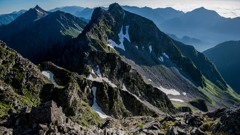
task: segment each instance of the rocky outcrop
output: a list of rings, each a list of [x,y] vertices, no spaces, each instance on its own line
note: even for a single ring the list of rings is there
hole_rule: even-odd
[[[215,118],[220,116],[221,116],[221,117],[218,124],[217,123],[215,130],[214,128],[214,133],[215,131],[217,135],[219,133],[236,134],[240,134],[240,130],[239,132],[240,126],[240,107],[236,107],[238,108],[235,108],[224,111],[224,113],[220,112],[224,110],[216,111],[214,111],[219,113],[216,113]],[[221,115],[222,113],[222,117]]]
[[[96,127],[92,127],[91,129],[87,129],[77,123],[73,122],[67,117],[65,115],[62,111],[62,108],[57,106],[56,102],[50,101],[43,104],[38,107],[34,108],[29,112],[22,112],[18,114],[14,114],[9,118],[7,122],[3,124],[5,126],[0,126],[0,133],[7,134],[37,134],[41,135],[48,134],[73,134],[71,135],[88,134],[92,135],[95,134],[102,134],[106,133],[111,134],[121,132],[119,133],[123,133],[124,132],[116,129],[113,129],[103,130]]]
[[[37,66],[33,64],[13,50],[7,47],[6,44],[1,41],[0,42],[0,98],[0,109],[1,107],[0,116],[1,118],[7,115],[11,112],[19,111],[21,109],[25,107],[29,107],[34,106],[40,104],[41,100],[39,97],[41,91],[46,85],[50,83],[50,81],[42,75],[40,71]]]
[[[94,125],[87,128],[78,123],[74,122],[65,115],[62,110],[54,101],[49,101],[39,106],[31,108],[29,111],[23,109],[18,113],[13,113],[7,120],[0,123],[0,133],[5,135],[18,134],[41,134],[39,135],[48,134],[71,134],[75,135],[82,134],[87,134],[91,135],[94,134],[98,135],[107,134],[117,134],[115,135],[130,134],[155,135],[155,134],[164,135],[164,134],[171,135],[191,135],[222,134],[239,134],[239,118],[240,108],[238,107],[231,109],[221,109],[214,112],[206,113],[184,113],[176,115],[157,115],[154,117],[147,116],[135,117],[127,117],[120,119],[107,118],[102,125]]]
[[[63,109],[67,116],[71,116],[77,120],[81,115],[83,103],[88,103],[93,106],[93,98],[92,88],[96,86],[96,97],[97,103],[106,114],[116,118],[120,118],[130,116],[136,116],[149,115],[151,116],[162,113],[161,108],[159,109],[155,107],[146,101],[139,98],[140,96],[135,94],[129,90],[129,92],[126,87],[124,88],[120,85],[120,81],[114,81],[112,82],[104,77],[104,72],[102,72],[102,76],[98,78],[95,73],[90,74],[93,78],[81,76],[75,73],[70,72],[55,65],[50,62],[42,63],[41,70],[48,70],[54,73],[55,79],[59,86],[52,91],[47,90],[43,90],[41,98],[42,97],[43,101],[53,100],[63,107]],[[144,89],[143,85],[147,85],[141,80],[138,81],[142,83],[142,88],[139,86],[135,86],[140,89],[140,91]],[[158,96],[164,104],[164,100],[160,98],[161,96],[161,92]],[[149,90],[152,87],[148,86]],[[98,72],[102,71],[100,68]],[[164,94],[163,97],[167,98]]]
[[[61,81],[57,80],[56,81],[57,84],[55,84],[41,73],[40,69],[35,65],[28,60],[24,58],[16,52],[5,45],[5,43],[1,42],[0,49],[0,84],[0,119],[3,120],[7,118],[10,114],[18,112],[24,108],[28,111],[32,106],[36,106],[42,103],[52,100],[58,101],[57,103],[62,106],[65,113],[71,118],[75,120],[83,125],[89,125],[101,123],[101,118],[91,108],[87,99],[85,103],[83,97],[88,97],[81,93],[80,94],[80,89],[76,79],[66,81],[65,79],[73,78],[75,76],[66,76],[71,73],[67,72],[61,72],[56,75],[60,75]],[[86,85],[80,85],[84,88]],[[59,78],[59,76],[56,77]]]
[[[2,80],[0,81],[1,87],[0,86],[1,94],[1,119],[5,119],[9,114],[18,112],[23,108],[27,107],[27,110],[33,106],[36,106],[42,103],[53,100],[60,106],[63,108],[63,112],[73,121],[85,126],[102,124],[102,120],[99,116],[90,106],[92,106],[95,98],[98,105],[108,115],[116,118],[120,118],[128,116],[134,116],[147,115],[152,116],[163,113],[162,111],[174,112],[174,108],[166,95],[157,89],[145,83],[137,72],[133,70],[125,63],[120,61],[116,61],[116,69],[112,68],[118,72],[127,72],[118,78],[112,78],[113,82],[112,82],[106,78],[102,81],[92,80],[85,76],[74,73],[60,67],[58,67],[49,62],[43,63],[39,68],[12,50],[2,43],[1,48],[1,56],[2,68],[0,76]],[[92,66],[99,64],[102,74],[102,78],[110,74],[107,71],[111,65],[105,64],[106,69],[102,68],[103,63],[96,63],[100,61],[95,57],[92,59],[88,59],[93,61]],[[107,60],[108,55],[100,54],[94,54],[101,56],[100,58]],[[94,98],[92,89],[95,86],[97,90]],[[114,54],[109,58],[118,58],[118,56]],[[132,82],[133,80],[140,82],[137,84]],[[43,73],[47,74],[50,78],[45,77]],[[95,73],[91,75],[97,77]],[[151,99],[150,94],[154,95]],[[123,83],[126,82],[126,88]]]
[[[126,90],[140,98],[142,100],[144,100],[148,102],[159,109],[164,112],[173,113],[175,112],[175,108],[173,106],[170,101],[164,93],[158,89],[148,84],[143,80],[141,75],[129,65],[126,62],[122,61],[121,57],[120,57],[115,54],[109,53],[95,52],[91,52],[89,58],[89,59],[93,65],[98,65],[101,72],[102,76],[104,76],[111,79],[112,82],[118,86],[123,89],[125,88]]]

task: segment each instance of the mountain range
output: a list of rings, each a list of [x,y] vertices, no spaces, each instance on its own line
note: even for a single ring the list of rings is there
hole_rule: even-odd
[[[123,6],[123,10],[124,9],[130,12],[140,15],[149,19],[153,21],[158,27],[163,32],[176,35],[178,37],[188,37],[201,40],[203,42],[183,42],[186,40],[178,40],[186,44],[190,44],[195,47],[199,51],[203,51],[212,47],[219,43],[230,40],[239,40],[240,33],[238,32],[240,31],[237,26],[240,24],[240,20],[239,17],[235,18],[225,18],[221,16],[215,11],[206,9],[202,7],[186,13],[176,10],[172,8],[158,8],[154,9],[147,7],[142,8],[129,6]],[[90,19],[93,9],[86,8],[87,11],[81,10],[78,14],[75,12],[70,12],[74,15],[88,19]],[[57,8],[58,10],[67,11],[63,8]]]
[[[0,132],[16,134],[45,134],[49,133],[58,134],[81,134],[85,133],[94,134],[173,134],[186,133],[190,134],[209,133],[215,134],[222,133],[234,134],[238,133],[238,125],[239,108],[233,109],[218,109],[225,107],[233,107],[240,102],[240,97],[227,83],[210,60],[191,46],[175,40],[166,34],[151,20],[126,10],[115,2],[107,8],[94,8],[88,22],[69,14],[84,9],[64,7],[69,13],[58,11],[47,12],[38,6],[30,9],[9,24],[0,27],[0,41],[0,55],[0,121]],[[173,9],[167,9],[170,17]],[[207,112],[205,114],[195,112]]]
[[[24,56],[33,61],[40,61],[43,55],[45,55],[47,49],[49,49],[56,45],[58,45],[77,36],[83,29],[87,23],[85,21],[78,18],[70,14],[58,11],[51,13],[46,11],[42,9],[38,6],[37,6],[27,11],[12,22],[8,25],[0,26],[0,39],[4,41],[11,47],[16,50]]]
[[[147,7],[142,7],[142,8],[131,6],[123,6],[123,9],[136,14],[140,15],[149,19],[153,21],[158,27],[162,31],[171,35],[175,35],[175,36],[184,38],[189,37],[190,41],[189,40],[176,38],[176,40],[193,46],[199,51],[203,51],[212,47],[219,43],[226,41],[233,40],[239,40],[239,29],[236,29],[240,22],[239,17],[235,18],[225,18],[221,16],[215,11],[206,9],[202,7],[191,11],[186,13],[174,9],[170,7],[164,8],[158,8],[154,9]],[[66,7],[60,7],[50,10],[50,12],[61,11],[68,13],[81,18],[86,20],[84,21],[89,21],[93,12],[94,8],[87,8],[76,6],[68,6]],[[0,24],[8,24],[18,16],[24,12],[20,12],[18,15],[14,15],[17,13],[2,15],[4,19],[3,20],[7,20],[4,18],[11,18],[10,21],[2,21],[0,20]],[[191,39],[197,39],[201,41],[199,42]],[[201,16],[201,18],[198,17]]]
[[[215,44],[230,40],[238,40],[240,34],[237,25],[240,24],[240,18],[225,18],[221,16],[214,11],[205,9],[206,8],[199,8],[185,14],[179,17],[171,19],[160,24],[158,24],[159,26],[164,32],[173,33],[179,36],[183,36],[187,35],[212,43],[212,45]]]
[[[239,51],[240,47],[240,41],[228,41],[215,46],[215,47],[212,48],[205,51],[204,52],[205,55],[215,64],[219,71],[222,75],[228,84],[235,90],[239,93],[240,91],[240,81],[239,77],[240,73],[239,71],[240,65],[239,59],[240,55]]]
[[[17,11],[7,14],[1,14],[0,17],[0,26],[3,25],[9,24],[10,23],[18,17],[25,12],[27,11],[23,10],[19,10],[21,11]]]
[[[110,78],[111,81],[123,87],[125,85],[128,90],[129,78],[125,78],[129,75],[120,75],[115,73],[125,73],[130,71],[124,71],[116,65],[123,65],[116,62],[112,63],[112,59],[116,59],[118,54],[124,58],[120,61],[124,61],[129,65],[139,72],[145,81],[149,83],[163,91],[173,91],[173,93],[167,93],[171,100],[182,101],[177,104],[183,104],[191,106],[190,102],[197,99],[204,99],[208,101],[207,103],[210,108],[214,108],[211,104],[221,105],[221,102],[230,99],[234,99],[227,96],[228,90],[232,91],[227,85],[212,63],[202,54],[196,51],[193,47],[185,45],[179,42],[174,41],[165,34],[161,32],[153,22],[147,19],[123,10],[119,5],[112,5],[107,11],[100,8],[94,10],[91,20],[84,30],[79,36],[57,51],[59,54],[49,52],[47,58],[54,63],[71,71],[77,72],[80,74],[86,73],[86,63],[89,63],[87,67],[95,70],[97,66],[104,77]],[[117,54],[116,55],[110,56],[100,53],[94,53],[94,51]],[[145,94],[141,95],[136,91],[131,91],[138,96],[145,96]],[[186,93],[195,93],[190,95]],[[91,70],[87,72],[91,74]],[[233,101],[226,101],[229,103]]]

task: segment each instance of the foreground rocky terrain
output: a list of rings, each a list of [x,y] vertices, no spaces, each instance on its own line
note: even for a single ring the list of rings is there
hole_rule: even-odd
[[[122,119],[106,118],[103,123],[95,126],[86,127],[72,121],[62,112],[62,108],[57,106],[56,102],[50,101],[36,107],[31,108],[31,110],[27,111],[23,109],[20,113],[13,113],[6,121],[2,121],[0,125],[0,134],[6,135],[17,134],[37,134],[41,135],[50,134],[54,134],[91,135],[106,135],[111,134],[122,135],[126,134],[159,135],[196,135],[219,134],[223,135],[240,134],[239,127],[240,129],[240,107],[229,109],[219,109],[213,112],[205,113],[182,113],[175,115],[157,115],[154,117],[147,116],[131,117],[127,117]]]

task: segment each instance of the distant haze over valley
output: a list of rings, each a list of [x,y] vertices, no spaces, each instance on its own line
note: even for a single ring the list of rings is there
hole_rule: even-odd
[[[240,16],[240,7],[239,9],[240,1],[238,0],[210,0],[212,1],[206,0],[180,0],[182,1],[176,0],[159,0],[149,1],[147,2],[143,0],[115,0],[115,2],[117,2],[121,5],[125,5],[143,7],[160,8],[171,7],[178,10],[186,12],[191,11],[195,9],[200,7],[204,7],[208,9],[217,11],[221,16],[234,18]],[[114,1],[104,0],[91,0],[87,1],[81,0],[60,0],[62,1],[56,0],[47,1],[37,0],[1,0],[0,3],[0,14],[4,14],[23,9],[28,9],[38,4],[38,5],[47,10],[54,9],[52,8],[58,7],[69,6],[73,6],[90,7],[90,8],[102,6],[100,7],[107,7]]]

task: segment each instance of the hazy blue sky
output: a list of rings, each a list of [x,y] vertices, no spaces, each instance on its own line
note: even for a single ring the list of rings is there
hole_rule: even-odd
[[[107,6],[112,3],[117,2],[122,5],[140,6],[141,7],[146,6],[154,8],[161,7],[172,7],[179,10],[185,11],[189,11],[196,8],[204,6],[204,7],[208,9],[212,9],[216,11],[220,14],[227,17],[233,17],[240,16],[240,0],[0,0],[0,14],[7,13],[14,11],[17,11],[21,9],[28,9],[38,4],[40,6],[46,10],[62,6],[70,6],[74,5],[79,6],[86,7]]]

